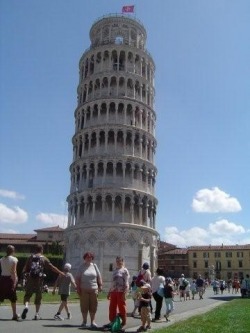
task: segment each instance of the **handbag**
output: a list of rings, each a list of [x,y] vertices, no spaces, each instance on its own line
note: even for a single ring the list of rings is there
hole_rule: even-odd
[[[164,288],[163,284],[160,284],[160,285],[157,290],[157,294],[163,298],[164,296]]]
[[[96,271],[97,275],[97,281],[98,289],[101,290],[102,288],[102,282],[99,274],[99,270],[97,268],[96,264],[94,264],[94,267]]]

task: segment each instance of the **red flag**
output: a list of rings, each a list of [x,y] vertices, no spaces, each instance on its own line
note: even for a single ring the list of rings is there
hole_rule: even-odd
[[[128,6],[123,6],[122,9],[122,13],[133,13],[134,11],[134,5],[130,5]]]

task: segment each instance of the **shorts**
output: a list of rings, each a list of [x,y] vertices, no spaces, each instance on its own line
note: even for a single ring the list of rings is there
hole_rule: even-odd
[[[29,277],[26,284],[25,288],[24,303],[29,302],[31,297],[32,297],[33,293],[35,293],[35,297],[34,304],[39,305],[41,304],[42,297],[43,281],[42,279],[38,278],[33,278]]]
[[[11,277],[12,276],[0,276],[0,302],[2,302],[6,299],[10,300],[12,303],[16,303],[17,299],[16,289],[15,289],[13,281]]]
[[[65,294],[61,294],[60,297],[61,297],[61,301],[67,301],[67,300],[69,296],[70,295]]]
[[[97,300],[98,294],[98,290],[94,289],[92,290],[87,291],[85,290],[81,290],[80,299],[80,304],[81,312],[84,313],[90,312],[91,313],[96,313],[98,304],[98,298]]]

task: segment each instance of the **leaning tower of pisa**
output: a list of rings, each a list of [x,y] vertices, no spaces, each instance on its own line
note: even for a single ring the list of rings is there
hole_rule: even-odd
[[[155,227],[155,221],[157,201],[155,194],[156,168],[154,162],[156,146],[155,132],[156,116],[154,109],[154,82],[155,66],[152,57],[146,49],[146,31],[143,25],[136,19],[123,15],[112,14],[98,19],[90,28],[90,46],[83,54],[79,63],[79,84],[77,90],[77,106],[74,114],[75,122],[75,132],[72,139],[73,149],[73,161],[70,166],[71,182],[70,193],[67,198],[68,206],[68,225],[65,231],[66,260],[72,263],[73,271],[82,263],[82,254],[87,251],[94,252],[96,261],[102,273],[105,284],[109,282],[116,255],[123,256],[131,275],[137,273],[143,262],[148,262],[154,271],[156,260],[158,234]]]

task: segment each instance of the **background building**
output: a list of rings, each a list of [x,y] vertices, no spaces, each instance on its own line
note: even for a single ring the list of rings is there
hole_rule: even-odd
[[[8,244],[14,245],[17,253],[26,253],[28,254],[33,252],[35,244],[40,244],[44,246],[44,251],[47,252],[51,251],[52,247],[59,246],[58,252],[61,254],[63,250],[63,241],[64,229],[58,226],[54,226],[52,227],[44,228],[33,230],[37,233],[33,234],[16,234],[0,233],[0,252],[5,252]]]
[[[95,260],[101,270],[105,283],[109,282],[116,256],[120,255],[124,257],[131,274],[137,273],[143,262],[148,261],[153,271],[156,263],[158,234],[155,227],[155,221],[157,201],[155,195],[156,168],[154,164],[154,158],[156,146],[155,131],[156,115],[154,109],[154,82],[155,66],[152,58],[146,49],[146,30],[138,20],[127,16],[115,14],[103,17],[94,23],[90,31],[91,44],[81,57],[79,65],[79,83],[77,91],[78,104],[75,113],[75,133],[73,137],[73,162],[70,167],[71,179],[71,186],[68,198],[68,226],[65,232],[66,260],[73,263],[73,273],[81,262],[83,252],[92,250],[95,254]]]
[[[200,274],[205,277],[211,279],[215,277],[216,278],[225,280],[237,278],[240,279],[250,273],[250,244],[244,245],[222,245],[220,246],[193,246],[188,248],[188,256],[190,275],[196,278]]]

